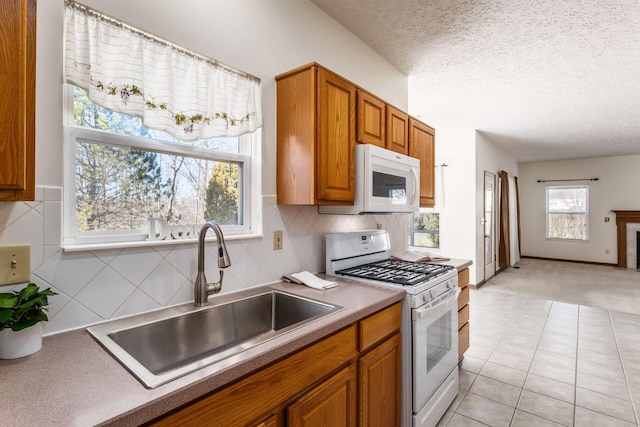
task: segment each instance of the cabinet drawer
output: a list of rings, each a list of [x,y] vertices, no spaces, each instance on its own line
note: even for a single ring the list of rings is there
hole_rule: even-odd
[[[458,348],[459,358],[461,358],[466,350],[469,348],[469,323],[467,323],[458,331]]]
[[[469,305],[465,305],[463,308],[458,311],[458,327],[459,329],[469,321]]]
[[[392,306],[385,309],[359,322],[360,326],[359,341],[359,350],[364,351],[394,332],[400,329],[401,321],[401,304],[397,303]]]
[[[465,287],[461,289],[461,292],[458,297],[458,310],[462,309],[465,305],[468,305],[469,301],[469,288],[470,287],[466,286]]]
[[[469,270],[468,268],[463,270],[458,273],[458,286],[462,288],[463,287],[469,284]]]

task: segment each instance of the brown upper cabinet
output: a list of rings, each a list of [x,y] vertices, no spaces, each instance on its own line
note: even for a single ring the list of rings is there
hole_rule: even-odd
[[[408,136],[408,124],[409,118],[408,114],[391,106],[387,105],[386,111],[387,123],[387,133],[386,148],[399,153],[407,155],[409,153]]]
[[[313,63],[276,77],[277,89],[277,203],[296,205],[352,205],[354,200],[354,148],[356,137],[355,131],[356,87],[341,77]]]
[[[0,82],[0,116],[2,124],[0,128],[0,201],[9,201],[34,200],[35,196],[35,70],[36,48],[36,0],[3,0],[0,5]]]
[[[357,93],[357,118],[356,122],[357,136],[357,142],[371,144],[407,155],[408,153],[408,114],[388,104],[371,94],[358,88]]]
[[[435,130],[427,125],[409,117],[409,155],[420,160],[420,207],[433,207],[435,204]]]
[[[386,147],[386,106],[385,102],[367,92],[362,90],[357,90],[357,119],[356,123],[357,133],[357,142],[372,144],[384,148]]]
[[[283,205],[354,205],[354,147],[356,143],[367,143],[420,159],[421,168],[420,187],[420,207],[433,207],[435,203],[435,130],[316,63],[311,63],[283,74],[276,76],[277,88],[277,203]]]

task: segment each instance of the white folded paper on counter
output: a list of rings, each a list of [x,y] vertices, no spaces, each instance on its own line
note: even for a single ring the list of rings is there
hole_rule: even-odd
[[[299,281],[303,284],[313,288],[322,290],[332,288],[337,286],[336,282],[324,280],[307,271],[302,271],[304,272],[294,273],[289,276]]]

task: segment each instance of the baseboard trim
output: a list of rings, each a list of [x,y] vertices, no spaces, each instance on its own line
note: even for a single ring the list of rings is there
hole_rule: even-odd
[[[553,261],[566,262],[586,264],[605,266],[617,267],[619,265],[616,263],[605,263],[589,261],[577,260],[562,259],[542,257],[528,256],[524,256],[524,255],[520,257],[523,258],[543,260]]]
[[[478,289],[485,284],[485,280],[481,280],[478,284],[468,284],[469,288],[474,289]]]

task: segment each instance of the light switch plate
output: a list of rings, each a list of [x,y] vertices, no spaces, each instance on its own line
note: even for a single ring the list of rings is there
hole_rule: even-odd
[[[8,246],[0,247],[0,285],[3,285],[28,282],[30,281],[30,245],[22,245],[18,246]]]
[[[280,250],[282,249],[283,241],[283,234],[282,230],[274,230],[273,233],[273,249],[276,250]]]

